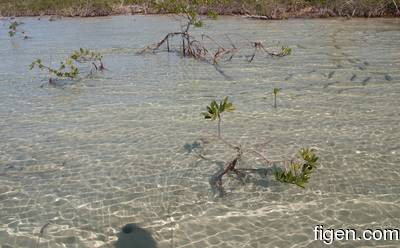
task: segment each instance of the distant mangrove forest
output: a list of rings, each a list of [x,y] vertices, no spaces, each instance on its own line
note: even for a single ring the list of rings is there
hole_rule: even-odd
[[[251,17],[262,19],[283,19],[291,17],[334,17],[338,16],[349,17],[371,17],[400,16],[400,0],[293,0],[180,0],[164,0],[162,1],[154,0],[72,0],[56,1],[48,0],[2,0],[0,3],[0,16],[33,16],[48,15],[71,16],[80,16],[84,17],[95,16],[103,16],[125,14],[165,14],[170,13],[171,8],[166,6],[181,4],[193,5],[197,7],[198,14],[213,16],[220,15],[247,15]]]

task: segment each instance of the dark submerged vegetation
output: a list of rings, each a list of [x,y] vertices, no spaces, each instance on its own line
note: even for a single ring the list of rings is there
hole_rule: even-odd
[[[246,15],[252,18],[263,19],[282,19],[290,17],[324,17],[341,16],[350,17],[354,16],[365,17],[399,16],[400,12],[399,8],[400,4],[400,0],[354,0],[350,1],[344,0],[335,0],[331,1],[323,0],[241,0],[145,0],[66,0],[62,1],[42,0],[2,0],[0,3],[0,15],[7,16],[30,16],[49,15],[72,16],[102,16],[115,14],[154,13],[160,14],[167,13],[176,13],[166,6],[178,4],[192,5],[196,6],[196,13],[213,17],[220,15]]]

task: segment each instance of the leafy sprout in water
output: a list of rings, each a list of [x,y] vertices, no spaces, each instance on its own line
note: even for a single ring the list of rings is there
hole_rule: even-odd
[[[274,108],[278,107],[277,106],[276,100],[277,96],[277,94],[283,89],[279,88],[275,88],[273,89],[274,99]]]
[[[78,51],[73,51],[73,53],[68,57],[71,59],[79,63],[91,62],[91,64],[96,68],[94,69],[99,70],[101,71],[105,69],[104,65],[102,61],[103,56],[101,53],[89,50],[89,49],[80,48],[80,50]]]
[[[105,68],[102,62],[102,58],[103,56],[99,53],[86,49],[81,48],[79,51],[75,51],[64,61],[60,62],[60,66],[57,68],[51,68],[50,66],[44,65],[41,59],[37,59],[32,62],[29,67],[30,71],[36,67],[43,71],[47,71],[50,75],[49,79],[49,83],[53,83],[52,77],[54,76],[58,78],[64,78],[75,79],[79,75],[80,71],[76,63],[82,64],[81,63],[91,62],[91,65],[95,67],[95,70],[104,70]],[[92,74],[93,68],[90,70],[90,74]]]
[[[187,14],[186,15],[190,23],[191,24],[195,27],[202,27],[203,25],[203,24],[202,20],[200,20],[197,13],[195,9],[193,8],[188,7],[184,12],[181,13]]]
[[[15,36],[17,31],[17,27],[22,24],[22,23],[15,21],[13,23],[12,21],[9,27],[9,31],[8,33],[10,37],[11,37]]]
[[[209,106],[207,106],[207,112],[203,112],[204,118],[207,119],[214,120],[218,119],[218,135],[220,138],[221,134],[220,128],[221,120],[221,114],[226,111],[231,112],[235,110],[235,107],[234,107],[232,102],[229,102],[227,95],[223,100],[219,102],[219,104],[214,100],[211,102]]]
[[[289,159],[279,160],[271,160],[264,156],[262,153],[250,148],[244,149],[240,144],[234,145],[222,138],[220,134],[220,130],[221,114],[226,111],[232,111],[235,109],[232,103],[228,101],[228,97],[226,97],[218,103],[214,99],[207,108],[207,112],[202,113],[205,119],[215,120],[218,119],[218,138],[231,148],[233,148],[236,152],[236,156],[231,160],[225,164],[224,169],[212,176],[210,183],[213,189],[219,191],[222,196],[224,193],[222,182],[223,176],[229,173],[235,173],[240,181],[244,184],[244,179],[248,173],[260,173],[260,169],[237,167],[238,162],[241,158],[243,153],[256,155],[259,159],[263,160],[268,166],[272,166],[272,171],[275,179],[281,182],[286,183],[294,184],[300,187],[305,188],[306,183],[308,183],[312,173],[316,170],[317,166],[318,158],[315,154],[315,150],[311,148],[301,148],[297,156]],[[274,94],[276,95],[280,90],[280,88],[274,88]],[[267,172],[265,169],[265,176]]]
[[[78,51],[73,51],[73,52],[70,56],[70,58],[78,62],[92,61],[95,60],[102,61],[100,60],[104,57],[98,52],[92,51],[88,49],[80,48],[80,50]]]
[[[308,183],[311,175],[315,170],[317,166],[317,162],[319,158],[315,154],[315,149],[308,149],[304,148],[299,150],[299,154],[303,162],[291,162],[289,167],[284,169],[280,168],[275,169],[274,173],[275,179],[281,182],[294,184],[300,187],[304,188],[306,183]]]
[[[279,88],[274,88],[274,90],[273,91],[275,96],[283,89]]]
[[[50,74],[49,83],[53,83],[52,75],[53,76],[55,76],[59,78],[68,78],[73,79],[77,77],[79,73],[79,71],[78,67],[74,64],[72,59],[68,58],[63,62],[61,62],[59,68],[57,69],[52,68],[43,64],[41,59],[37,59],[30,64],[29,69],[31,70],[37,67],[42,71],[46,71]]]
[[[282,46],[281,49],[280,56],[287,56],[291,54],[292,53],[292,49],[290,47],[286,46]]]

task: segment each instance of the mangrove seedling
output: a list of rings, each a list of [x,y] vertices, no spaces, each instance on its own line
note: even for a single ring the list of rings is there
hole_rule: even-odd
[[[64,61],[60,62],[60,66],[57,68],[53,68],[49,66],[43,64],[41,59],[37,59],[32,62],[29,67],[30,71],[36,67],[43,71],[46,71],[49,75],[49,83],[54,83],[54,77],[61,79],[75,79],[79,75],[80,71],[77,64],[91,63],[91,67],[89,75],[93,74],[93,70],[97,70],[101,71],[106,70],[102,61],[103,56],[99,53],[86,49],[81,48],[79,51],[75,51]]]
[[[174,13],[186,20],[186,24],[182,26],[180,32],[173,32],[169,33],[158,43],[147,46],[138,53],[141,54],[148,52],[155,53],[165,42],[167,47],[167,51],[171,53],[170,44],[170,40],[176,36],[181,37],[181,46],[180,50],[183,57],[197,57],[201,55],[201,52],[206,52],[199,50],[198,41],[194,40],[192,36],[188,33],[191,27],[201,27],[203,24],[202,20],[198,16],[196,10],[193,6],[187,4],[182,2],[177,2],[171,3],[162,2],[156,5],[160,12]]]
[[[8,33],[10,37],[13,37],[17,35],[17,33],[21,33],[22,34],[24,39],[28,39],[29,37],[24,33],[26,32],[17,30],[18,26],[22,25],[23,24],[22,22],[14,21],[12,22],[10,22],[9,29]]]
[[[166,46],[166,51],[176,53],[178,49],[171,49],[171,44],[172,38],[179,37],[178,43],[179,45],[179,54],[183,57],[190,57],[213,65],[218,72],[225,76],[226,76],[218,66],[220,61],[230,61],[239,53],[241,49],[235,45],[228,35],[225,35],[230,44],[227,46],[206,34],[196,37],[190,33],[190,27],[201,27],[203,24],[197,13],[198,8],[201,7],[201,1],[188,1],[191,2],[176,0],[178,1],[162,1],[156,5],[159,12],[166,13],[173,13],[184,18],[186,22],[181,28],[181,31],[168,33],[162,40],[157,43],[149,45],[142,49],[138,54],[153,53],[160,51],[163,46]],[[253,54],[248,57],[250,57],[249,62],[252,62],[255,57],[257,52],[259,51],[274,57],[283,57],[289,55],[292,50],[288,47],[282,47],[280,52],[273,52],[269,51],[263,46],[262,42],[253,42],[249,40],[248,41],[254,48]],[[217,12],[208,11],[208,17],[214,19],[217,17]]]
[[[277,106],[277,100],[276,102],[277,94],[283,89],[279,88],[275,88],[273,89],[274,99],[274,108],[278,107]]]
[[[270,160],[260,152],[254,149],[249,148],[245,149],[240,144],[234,145],[222,138],[220,134],[220,129],[221,113],[234,110],[233,104],[228,101],[228,97],[226,97],[218,104],[214,99],[208,107],[207,105],[207,112],[202,113],[206,119],[214,120],[219,119],[218,130],[218,139],[231,148],[235,150],[236,156],[226,163],[223,170],[221,170],[211,177],[210,184],[213,190],[218,190],[222,196],[224,192],[222,185],[222,180],[224,176],[230,173],[236,174],[239,180],[243,183],[249,174],[252,173],[267,175],[268,172],[272,172],[276,180],[285,183],[294,184],[302,188],[305,188],[305,184],[308,183],[312,173],[316,170],[318,158],[315,154],[315,149],[303,148],[299,150],[298,155],[288,159],[278,160]],[[267,167],[258,169],[252,168],[238,168],[239,162],[245,152],[248,157],[251,154],[262,160]],[[209,160],[211,159],[201,154],[196,154],[203,159]],[[279,91],[277,88],[273,90],[275,94]]]
[[[282,46],[281,49],[281,51],[278,56],[282,56],[281,57],[290,55],[292,53],[292,49],[290,47],[286,46]]]
[[[99,70],[101,71],[106,70],[102,61],[103,55],[98,52],[92,51],[88,49],[80,48],[80,50],[78,51],[73,51],[73,52],[70,56],[71,59],[79,63],[91,62],[91,64],[94,68],[95,70]],[[93,69],[92,67],[91,72],[91,74]]]
[[[299,154],[302,161],[290,161],[289,166],[284,169],[280,168],[275,169],[274,173],[275,179],[281,182],[294,184],[300,187],[305,188],[305,184],[309,181],[311,174],[315,171],[317,164],[318,158],[315,154],[315,149],[308,149],[302,148],[304,149],[300,149]]]
[[[30,71],[36,67],[43,71],[46,71],[49,75],[49,82],[50,84],[54,83],[54,79],[53,78],[54,76],[58,78],[64,78],[74,79],[78,76],[79,72],[79,71],[78,67],[74,64],[72,59],[68,57],[64,62],[60,62],[60,65],[58,69],[52,68],[43,64],[41,59],[37,59],[32,62],[29,67]]]
[[[201,113],[203,114],[205,119],[209,119],[213,121],[217,119],[218,119],[218,137],[221,137],[221,130],[220,128],[222,119],[221,118],[221,114],[226,111],[229,112],[236,110],[232,103],[228,101],[228,97],[226,97],[218,104],[215,99],[211,102],[209,106],[207,106],[207,112]]]
[[[10,37],[16,36],[15,35],[17,31],[17,27],[22,24],[16,21],[15,21],[11,23],[9,27],[9,31],[8,33]]]

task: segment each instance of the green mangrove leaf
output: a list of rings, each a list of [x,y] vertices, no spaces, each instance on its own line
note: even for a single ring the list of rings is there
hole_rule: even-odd
[[[308,183],[312,173],[316,170],[318,158],[315,154],[314,150],[310,149],[303,148],[299,150],[300,158],[304,161],[301,163],[295,162],[291,163],[288,169],[284,171],[281,167],[274,170],[274,175],[276,179],[281,182],[287,183],[294,184],[304,189],[307,182]]]
[[[273,91],[274,95],[276,95],[283,89],[279,88],[274,88]]]

